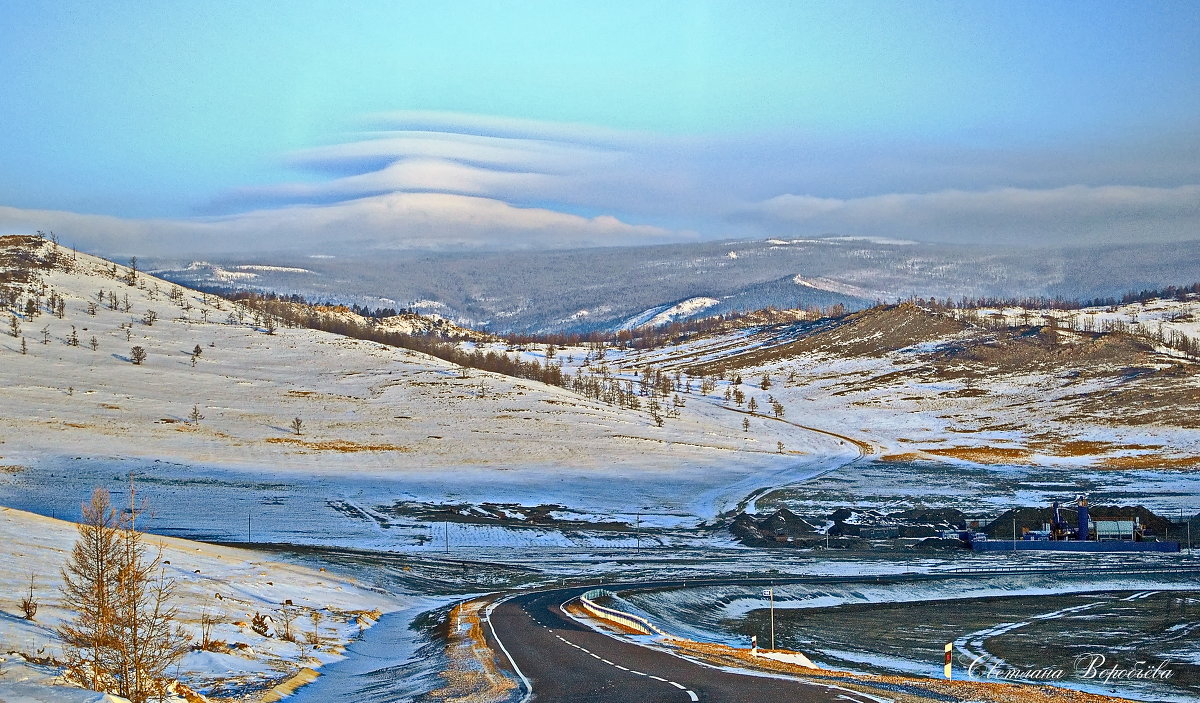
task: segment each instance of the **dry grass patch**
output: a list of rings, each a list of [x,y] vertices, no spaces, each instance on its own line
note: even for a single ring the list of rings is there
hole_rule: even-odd
[[[1133,703],[1125,699],[1081,692],[1068,689],[1027,684],[957,681],[903,676],[850,674],[845,672],[806,668],[793,664],[751,655],[749,650],[717,644],[672,638],[665,642],[671,646],[686,653],[720,665],[785,674],[816,683],[832,684],[872,696],[883,694],[889,699],[901,703],[935,700],[968,700],[986,703]],[[898,690],[898,685],[908,690]]]
[[[1165,457],[1158,454],[1140,454],[1134,455],[1109,457],[1102,460],[1099,464],[1099,468],[1116,469],[1200,469],[1200,456],[1170,457]]]
[[[495,662],[494,653],[488,645],[482,628],[480,616],[489,603],[482,601],[469,601],[456,606],[450,611],[447,654],[449,658],[449,666],[440,675],[446,685],[430,693],[432,698],[453,703],[486,703],[505,700],[516,685],[511,679],[501,673]]]
[[[312,682],[319,677],[319,673],[312,668],[304,667],[295,675],[266,692],[261,700],[265,703],[275,703],[292,695],[302,686]]]
[[[881,456],[881,460],[886,461],[893,461],[897,462],[906,461],[915,461],[924,458],[922,454],[914,452],[908,452],[906,453],[902,453],[888,454]]]
[[[277,444],[286,444],[298,446],[308,450],[341,452],[345,453],[394,451],[395,452],[407,452],[412,451],[409,447],[387,443],[381,444],[364,444],[347,440],[306,440],[294,437],[274,437],[266,439],[266,443]]]
[[[1028,449],[1012,447],[994,447],[990,446],[976,447],[967,447],[958,446],[949,448],[927,449],[926,453],[969,461],[982,464],[1003,464],[1012,463],[1031,464],[1032,452]]]
[[[0,465],[0,474],[8,474],[12,475],[20,473],[26,470],[27,466],[17,465]]]

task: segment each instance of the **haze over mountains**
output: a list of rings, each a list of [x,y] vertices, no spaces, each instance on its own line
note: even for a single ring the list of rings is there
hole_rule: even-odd
[[[829,236],[798,238],[789,237],[649,246],[486,252],[388,250],[287,252],[271,255],[228,255],[199,260],[161,258],[146,262],[160,276],[185,285],[223,289],[249,289],[301,295],[311,300],[400,308],[441,315],[458,323],[495,332],[580,332],[617,329],[776,306],[782,308],[843,305],[850,309],[911,297],[1053,297],[1088,299],[1118,296],[1128,291],[1191,283],[1200,271],[1200,241],[1042,248],[939,244],[884,238]]]

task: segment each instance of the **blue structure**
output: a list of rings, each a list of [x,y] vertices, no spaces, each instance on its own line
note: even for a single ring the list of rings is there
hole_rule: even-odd
[[[1117,552],[1145,552],[1176,553],[1180,552],[1180,543],[1176,541],[1145,541],[1139,542],[1127,541],[1033,540],[974,540],[971,545],[973,550],[977,552],[1028,551],[1063,551],[1096,553]]]
[[[1080,498],[1078,508],[1078,526],[1077,539],[1081,541],[1088,541],[1090,532],[1089,527],[1089,516],[1086,498]]]

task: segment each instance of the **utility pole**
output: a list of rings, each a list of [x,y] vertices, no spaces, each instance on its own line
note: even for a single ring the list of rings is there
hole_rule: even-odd
[[[445,521],[444,534],[444,549],[445,553],[449,554],[450,525],[449,520]]]
[[[251,518],[252,512],[248,510],[247,521],[247,543],[251,543]]]
[[[636,516],[635,528],[636,542],[636,551],[640,554],[641,541],[640,538],[640,519],[641,515],[639,511]]]
[[[129,471],[130,503],[130,530],[133,531],[136,529],[136,500],[134,471]]]

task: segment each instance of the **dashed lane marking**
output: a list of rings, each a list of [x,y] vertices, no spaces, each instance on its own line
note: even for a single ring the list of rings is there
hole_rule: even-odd
[[[669,684],[674,687],[686,693],[689,697],[690,701],[695,702],[699,701],[697,694],[680,683],[676,682],[654,675],[647,674],[643,672],[632,670],[602,657],[575,643],[569,641],[559,635],[555,634],[555,637],[561,641],[575,648],[604,663],[637,676],[646,676],[652,679]]]

